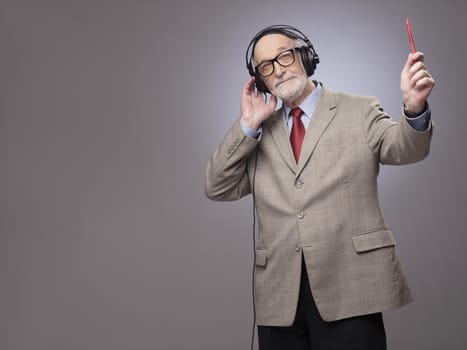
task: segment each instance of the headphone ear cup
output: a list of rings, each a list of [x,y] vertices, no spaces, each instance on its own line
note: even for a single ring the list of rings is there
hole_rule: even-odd
[[[303,65],[308,76],[310,76],[314,73],[316,66],[315,56],[313,50],[309,47],[305,46],[301,46],[299,49]]]
[[[257,90],[263,93],[270,93],[269,89],[266,86],[262,78],[257,71],[254,72],[255,82]]]

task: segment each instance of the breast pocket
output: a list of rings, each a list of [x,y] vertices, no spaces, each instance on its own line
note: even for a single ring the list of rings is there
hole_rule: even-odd
[[[350,147],[354,144],[358,143],[362,143],[364,141],[361,137],[358,131],[351,128],[341,130],[329,130],[325,133],[324,133],[319,141],[317,149],[319,148],[323,152],[328,152],[344,148]]]

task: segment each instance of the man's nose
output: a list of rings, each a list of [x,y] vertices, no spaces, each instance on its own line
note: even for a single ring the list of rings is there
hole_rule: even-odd
[[[283,75],[285,71],[285,67],[281,66],[277,61],[273,63],[274,65],[274,74],[279,77]]]

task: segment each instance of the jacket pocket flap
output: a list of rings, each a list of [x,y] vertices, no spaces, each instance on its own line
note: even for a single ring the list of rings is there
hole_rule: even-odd
[[[256,250],[256,254],[255,265],[258,266],[266,266],[267,260],[267,250],[265,249],[258,249]]]
[[[395,246],[396,244],[395,240],[391,231],[389,230],[379,230],[381,231],[376,231],[360,234],[352,237],[354,247],[357,252],[364,252],[380,248],[391,246]]]

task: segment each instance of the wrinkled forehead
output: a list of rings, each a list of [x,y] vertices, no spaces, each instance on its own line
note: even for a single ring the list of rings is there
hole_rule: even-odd
[[[260,38],[256,43],[254,50],[253,59],[256,65],[266,60],[272,59],[278,54],[283,51],[295,47],[297,44],[297,40],[286,36],[282,34],[275,33],[271,34],[268,34]]]

